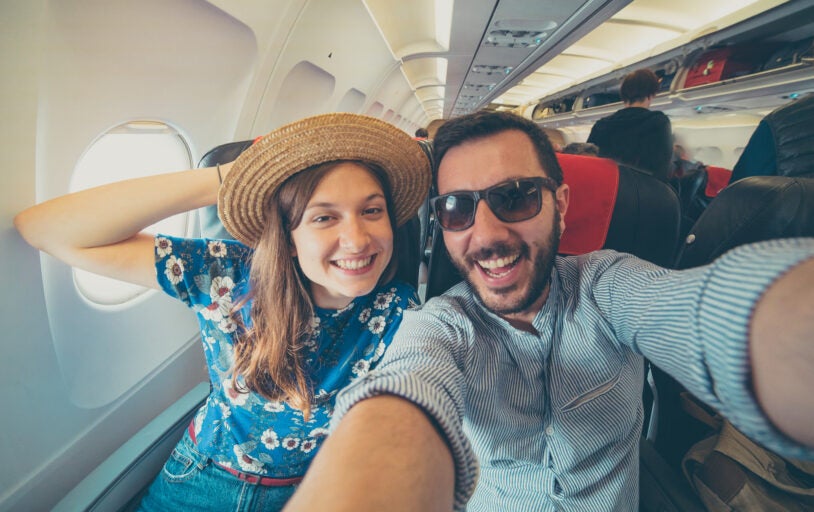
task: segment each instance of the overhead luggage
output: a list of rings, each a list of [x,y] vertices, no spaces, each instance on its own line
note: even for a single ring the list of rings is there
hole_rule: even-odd
[[[814,38],[808,38],[803,40],[794,42],[784,45],[775,51],[764,64],[763,70],[769,70],[796,64],[801,62],[806,58],[814,58]]]
[[[689,68],[684,83],[684,88],[699,86],[753,73],[759,70],[771,48],[762,46],[746,45],[742,46],[728,46],[709,50],[700,55]]]

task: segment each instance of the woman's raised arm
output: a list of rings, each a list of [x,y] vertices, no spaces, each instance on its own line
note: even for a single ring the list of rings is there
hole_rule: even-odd
[[[176,214],[216,203],[220,180],[217,169],[213,167],[158,175],[113,183],[58,197],[31,207],[18,214],[14,220],[15,227],[29,244],[75,267],[106,276],[153,288],[158,287],[154,269],[153,236],[139,232],[160,220]],[[223,177],[231,167],[231,163],[219,166]]]

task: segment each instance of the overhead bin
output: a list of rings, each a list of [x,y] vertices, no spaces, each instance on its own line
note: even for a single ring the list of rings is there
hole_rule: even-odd
[[[706,113],[739,108],[738,103],[761,97],[760,107],[771,109],[799,95],[814,91],[814,22],[814,5],[809,2],[789,2],[762,15],[715,33],[706,35],[662,54],[616,69],[611,73],[585,82],[539,100],[534,109],[522,109],[526,116],[530,113],[533,120],[557,126],[590,122],[620,108],[620,101],[609,101],[618,89],[623,76],[629,72],[644,67],[652,69],[662,80],[660,91],[651,108],[674,113]],[[558,111],[556,106],[570,103],[574,108]]]

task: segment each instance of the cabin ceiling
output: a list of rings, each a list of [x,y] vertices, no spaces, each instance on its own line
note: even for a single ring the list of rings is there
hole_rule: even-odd
[[[389,45],[395,58],[402,62],[402,69],[429,119],[449,118],[489,106],[493,108],[514,108],[529,104],[578,84],[647,59],[734,24],[786,2],[782,0],[696,0],[588,0],[584,1],[474,0],[416,0],[409,2],[395,2],[391,0],[365,0],[365,4]]]

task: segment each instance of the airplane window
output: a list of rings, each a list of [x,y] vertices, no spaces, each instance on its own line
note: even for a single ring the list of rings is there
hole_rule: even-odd
[[[134,121],[119,126],[105,133],[90,146],[78,163],[69,187],[71,192],[126,179],[192,168],[190,150],[181,135],[173,128],[163,123],[148,121]],[[82,296],[94,304],[107,306],[122,305],[142,295],[149,289],[101,276],[75,268],[73,274],[75,284]],[[189,214],[180,214],[158,222],[147,229],[150,233],[163,233],[182,236],[187,234]]]
[[[383,110],[383,106],[380,102],[376,101],[368,107],[366,114],[373,117],[377,117],[381,114]]]
[[[280,101],[275,105],[269,126],[276,127],[289,123],[301,118],[325,112],[325,104],[333,94],[335,89],[336,78],[330,73],[322,68],[308,61],[303,61],[296,64],[288,73],[280,89],[280,95],[286,101]]]
[[[366,95],[357,89],[351,87],[345,94],[339,103],[336,110],[339,112],[348,112],[355,113],[359,112],[364,104],[366,97]]]

